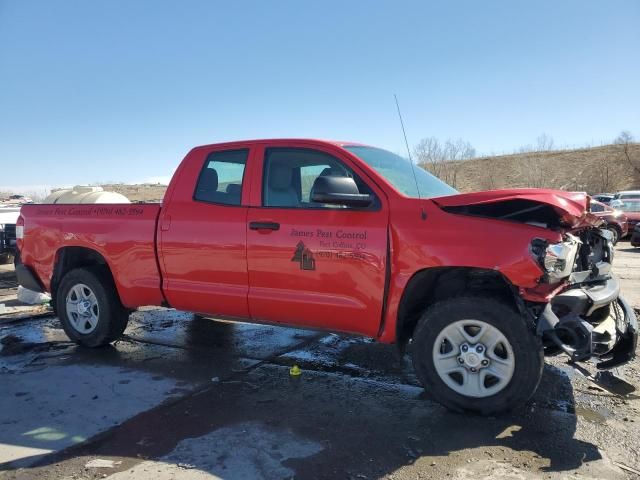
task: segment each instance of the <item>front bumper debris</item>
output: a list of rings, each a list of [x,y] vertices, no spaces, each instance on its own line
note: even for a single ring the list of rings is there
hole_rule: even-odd
[[[608,359],[598,363],[596,366],[600,369],[609,369],[621,365],[630,361],[635,358],[635,354],[638,340],[638,326],[636,317],[634,311],[622,297],[618,297],[618,302],[620,305],[625,318],[623,324],[626,328],[625,331],[620,333],[619,337],[613,349],[607,355]]]
[[[537,331],[543,338],[547,352],[561,351],[569,355],[572,361],[582,361],[595,357],[601,360],[596,367],[600,369],[609,369],[628,362],[635,357],[638,332],[637,320],[634,311],[619,294],[620,287],[616,278],[612,277],[605,281],[577,286],[557,295],[546,306],[538,318]]]

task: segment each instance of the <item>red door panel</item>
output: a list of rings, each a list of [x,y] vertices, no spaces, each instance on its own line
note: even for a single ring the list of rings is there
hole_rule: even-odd
[[[246,222],[247,208],[220,206],[194,202],[190,205],[172,205],[170,230],[162,232],[162,249],[164,264],[164,286],[165,294],[171,306],[177,309],[205,313],[248,318],[247,296],[248,282],[246,267]]]
[[[279,222],[280,230],[248,230],[249,306],[253,319],[375,336],[380,324],[385,277],[386,233],[386,215],[382,212],[353,212],[329,210],[298,210],[249,208],[248,222]]]

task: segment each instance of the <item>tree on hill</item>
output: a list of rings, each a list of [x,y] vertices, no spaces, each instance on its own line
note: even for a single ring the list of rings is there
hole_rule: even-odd
[[[621,154],[623,158],[633,169],[636,173],[640,173],[640,158],[637,158],[637,156],[632,156],[630,146],[635,140],[632,134],[628,131],[622,131],[614,141],[614,144],[619,145],[621,149]]]
[[[458,172],[460,161],[470,159],[476,157],[476,150],[470,143],[461,139],[448,139],[442,143],[436,137],[427,137],[422,139],[414,149],[414,153],[417,160],[417,164],[452,186],[456,187]]]
[[[555,146],[554,140],[552,136],[546,133],[543,133],[536,138],[535,144],[531,144],[525,145],[516,150],[516,153],[525,153],[546,152],[554,150]]]
[[[552,135],[543,133],[536,138],[535,145],[527,145],[520,148],[518,152],[528,154],[524,157],[520,167],[520,175],[527,187],[536,188],[551,187],[550,182],[550,174],[545,167],[543,157],[543,155],[536,155],[542,152],[548,152],[554,150],[555,145]]]
[[[614,140],[614,144],[622,145],[627,144],[633,143],[634,142],[634,138],[632,134],[628,131],[625,130],[620,133]]]

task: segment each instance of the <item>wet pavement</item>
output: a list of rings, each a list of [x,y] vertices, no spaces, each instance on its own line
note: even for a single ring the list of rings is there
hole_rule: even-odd
[[[70,344],[53,316],[0,324],[0,479],[56,478],[171,479],[404,478],[635,478],[640,468],[640,401],[634,387],[640,385],[639,361],[598,377],[592,365],[576,371],[560,357],[549,359],[539,391],[528,405],[506,415],[488,418],[450,413],[434,402],[418,384],[407,356],[401,359],[394,348],[359,338],[293,329],[219,321],[165,309],[145,309],[133,315],[124,337],[112,346],[92,351]],[[623,243],[615,263],[623,265],[623,290],[629,298],[640,293],[640,251],[633,252]],[[303,374],[291,377],[289,370],[296,363]]]

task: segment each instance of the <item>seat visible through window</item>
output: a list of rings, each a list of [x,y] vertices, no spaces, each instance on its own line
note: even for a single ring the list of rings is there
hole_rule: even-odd
[[[196,198],[200,200],[215,202],[216,200],[218,185],[218,176],[217,171],[213,168],[205,168],[202,173],[199,180],[196,192]]]
[[[295,189],[292,184],[293,176],[293,169],[288,165],[273,163],[269,168],[266,196],[267,205],[271,206],[288,207],[294,207],[298,206],[300,202]]]
[[[360,193],[367,194],[374,196],[367,184],[363,181],[349,168],[337,158],[327,153],[313,149],[301,148],[283,148],[266,148],[263,169],[263,206],[268,207],[323,209],[336,209],[349,208],[345,205],[312,202],[312,198],[318,178],[330,176],[339,177],[349,177],[354,179]]]
[[[244,171],[248,154],[248,150],[232,150],[226,151],[213,152],[208,157],[199,176],[194,195],[194,200],[227,205],[240,205],[241,201],[242,183],[244,179]]]

